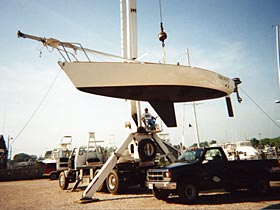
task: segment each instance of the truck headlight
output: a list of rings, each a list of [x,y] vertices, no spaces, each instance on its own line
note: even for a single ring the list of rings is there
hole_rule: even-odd
[[[168,172],[165,172],[165,177],[167,178],[171,178],[172,176],[172,175],[170,171],[166,171]]]

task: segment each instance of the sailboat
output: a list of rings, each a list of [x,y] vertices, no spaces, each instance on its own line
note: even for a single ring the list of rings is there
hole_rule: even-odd
[[[122,34],[123,38],[122,42],[129,42],[131,48],[129,57],[125,54],[120,62],[99,62],[91,61],[87,52],[101,53],[96,51],[84,48],[79,44],[64,42],[51,38],[48,39],[25,34],[18,32],[18,37],[34,39],[41,42],[46,46],[50,46],[58,50],[61,55],[64,55],[65,61],[58,61],[59,65],[65,72],[77,89],[84,92],[105,96],[142,101],[148,101],[163,121],[169,127],[174,127],[177,125],[175,116],[174,103],[179,102],[187,102],[225,97],[228,106],[229,116],[233,116],[233,113],[229,95],[238,91],[237,86],[242,82],[237,78],[231,79],[216,72],[200,68],[180,65],[176,65],[161,63],[153,63],[137,61],[136,57],[136,0],[128,1],[128,5],[125,4],[125,0],[121,1],[122,18]],[[75,52],[79,50],[86,55],[87,61],[79,61],[73,52],[66,51],[70,48]],[[128,38],[127,36],[126,29],[132,32]],[[237,100],[241,101],[239,95]],[[72,57],[76,58],[72,61]]]

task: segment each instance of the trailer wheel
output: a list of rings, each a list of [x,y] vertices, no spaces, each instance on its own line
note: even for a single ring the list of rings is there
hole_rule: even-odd
[[[139,156],[142,161],[150,161],[154,159],[156,155],[156,145],[153,140],[149,139],[144,139],[140,141],[138,145],[138,150]]]
[[[152,191],[152,192],[154,196],[155,197],[160,200],[166,200],[170,194],[170,192],[166,191],[164,191],[160,190],[155,187],[154,187]]]
[[[56,180],[58,177],[58,172],[54,172],[50,174],[50,179],[52,180]]]
[[[179,200],[183,203],[194,203],[196,200],[198,196],[199,192],[198,187],[197,189],[196,185],[189,183],[182,183],[179,187],[179,193],[178,191],[179,196]]]
[[[99,192],[103,192],[107,191],[105,181],[104,181],[100,187],[99,187],[97,191]],[[97,169],[96,171],[95,169],[94,176],[95,177],[100,170],[101,169]]]
[[[68,188],[69,184],[69,179],[66,177],[64,172],[61,172],[59,176],[59,185],[62,190],[66,190]]]
[[[118,194],[120,191],[120,187],[119,178],[117,173],[116,170],[112,170],[108,176],[106,180],[106,184],[108,192],[112,194]]]

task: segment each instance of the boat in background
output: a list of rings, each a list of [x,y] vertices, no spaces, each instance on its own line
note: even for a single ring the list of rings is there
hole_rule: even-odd
[[[254,160],[259,159],[259,152],[252,146],[250,141],[238,141],[240,142],[236,142],[236,152],[238,155],[240,160]]]
[[[57,147],[50,151],[47,151],[45,154],[44,160],[40,161],[39,163],[43,165],[44,170],[43,171],[43,176],[48,176],[52,180],[54,180],[58,178],[61,171],[68,169],[69,163],[69,157],[72,151],[72,136],[63,136],[58,147]]]

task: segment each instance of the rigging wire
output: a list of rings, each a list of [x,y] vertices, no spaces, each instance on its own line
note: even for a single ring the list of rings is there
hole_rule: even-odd
[[[17,139],[22,133],[33,118],[40,108],[48,95],[50,91],[54,85],[61,71],[62,70],[59,70],[51,84],[44,95],[42,99],[31,115],[27,121],[25,123],[23,127],[18,133],[13,140],[13,142],[11,143],[11,147],[14,144]]]
[[[280,127],[269,115],[270,114],[268,114],[254,101],[243,89],[239,87],[240,90],[254,103],[267,117],[271,120],[273,124],[277,126],[279,129]]]
[[[160,14],[160,20],[162,24],[162,13],[161,4],[161,0],[159,0],[159,4]]]

